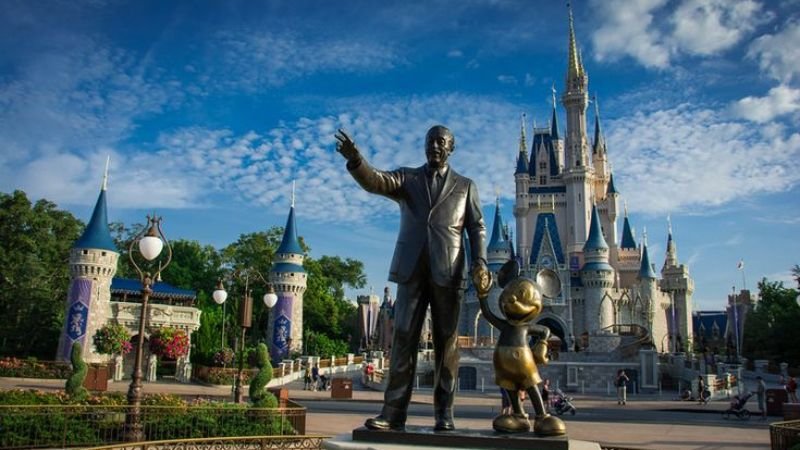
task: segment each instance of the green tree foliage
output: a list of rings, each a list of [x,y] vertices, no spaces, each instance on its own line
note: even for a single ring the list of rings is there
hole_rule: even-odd
[[[356,324],[357,307],[344,297],[344,289],[345,285],[355,288],[363,288],[366,283],[363,266],[360,261],[349,259],[343,260],[339,257],[323,256],[318,260],[307,258],[304,265],[308,273],[308,284],[304,299],[304,325],[308,331],[317,331],[328,336],[332,339],[348,343],[357,335]],[[309,353],[314,354],[309,348]]]
[[[63,325],[69,281],[68,261],[70,248],[80,235],[84,225],[68,212],[57,209],[54,203],[42,199],[32,205],[23,191],[16,191],[11,195],[0,193],[0,318],[0,355],[31,356],[52,360]]]
[[[746,318],[743,343],[745,356],[752,359],[767,359],[776,363],[785,362],[789,363],[791,367],[800,367],[800,348],[797,344],[800,340],[800,306],[795,302],[799,291],[784,287],[782,282],[773,282],[763,279],[759,284],[760,298],[753,311],[748,314]]]
[[[82,360],[82,345],[78,342],[74,342],[71,349],[70,358],[73,370],[66,383],[65,390],[70,397],[78,399],[86,397],[88,395],[88,391],[83,386],[83,384],[88,372],[87,364]]]
[[[305,337],[306,341],[307,354],[326,357],[347,354],[350,350],[347,340],[337,339],[332,339],[328,336],[319,332],[309,331]]]

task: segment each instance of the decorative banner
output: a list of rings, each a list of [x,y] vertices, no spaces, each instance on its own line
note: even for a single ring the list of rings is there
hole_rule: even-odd
[[[91,290],[93,281],[90,279],[79,278],[73,280],[70,290],[65,327],[62,338],[62,346],[59,351],[58,359],[69,360],[72,344],[78,340],[85,345],[85,337],[91,300]]]
[[[273,325],[272,348],[271,354],[276,362],[289,356],[289,341],[292,334],[292,308],[294,297],[292,294],[280,294],[277,302],[273,310],[273,316],[275,319]]]

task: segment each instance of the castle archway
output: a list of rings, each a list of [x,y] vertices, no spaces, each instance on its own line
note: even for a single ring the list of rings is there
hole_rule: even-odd
[[[537,322],[537,324],[546,326],[551,330],[551,334],[559,338],[561,342],[560,350],[565,352],[568,351],[568,344],[566,330],[564,324],[560,320],[555,317],[551,316],[546,316],[541,318]]]

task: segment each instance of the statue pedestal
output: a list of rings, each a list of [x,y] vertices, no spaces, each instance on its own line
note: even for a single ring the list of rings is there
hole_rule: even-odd
[[[503,434],[488,430],[477,430],[463,429],[447,432],[434,432],[432,427],[416,426],[407,426],[404,432],[388,431],[375,431],[362,427],[353,430],[351,435],[343,434],[323,442],[323,448],[330,450],[401,450],[417,448],[480,449],[501,449],[505,450],[516,449],[557,450],[600,450],[599,444],[585,441],[571,440],[566,436],[556,437],[538,437],[532,433]]]

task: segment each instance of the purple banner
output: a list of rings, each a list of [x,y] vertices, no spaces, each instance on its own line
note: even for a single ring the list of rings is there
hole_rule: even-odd
[[[62,346],[59,350],[58,359],[68,360],[70,355],[72,344],[75,342],[80,342],[86,347],[85,338],[91,299],[91,290],[93,281],[90,279],[79,278],[72,281],[70,289],[66,317],[66,321],[61,342]]]
[[[294,300],[294,294],[285,293],[279,295],[278,301],[272,312],[272,317],[274,317],[271,355],[276,360],[280,360],[289,356],[289,340],[291,339],[292,325],[292,308]]]

